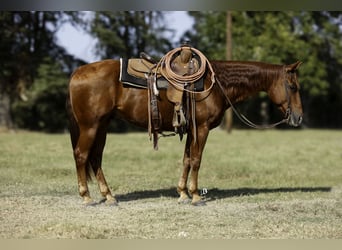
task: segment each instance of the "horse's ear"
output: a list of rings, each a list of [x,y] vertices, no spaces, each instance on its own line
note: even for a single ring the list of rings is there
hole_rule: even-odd
[[[294,63],[286,66],[286,72],[293,72],[297,70],[300,66],[302,63],[301,61],[298,61]]]

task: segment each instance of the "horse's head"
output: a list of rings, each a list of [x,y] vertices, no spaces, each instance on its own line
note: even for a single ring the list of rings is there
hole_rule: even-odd
[[[288,124],[296,127],[300,125],[302,121],[303,112],[302,107],[301,100],[299,92],[300,87],[297,78],[296,71],[303,62],[297,62],[290,65],[284,65],[284,71],[283,76],[280,75],[279,79],[274,82],[268,91],[268,94],[271,99],[279,108],[283,112],[286,117]]]

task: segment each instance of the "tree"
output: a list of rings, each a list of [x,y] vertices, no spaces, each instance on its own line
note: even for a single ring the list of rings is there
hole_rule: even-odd
[[[226,51],[226,12],[218,12],[210,11],[208,12],[187,12],[195,19],[193,26],[189,31],[185,32],[184,37],[191,42],[191,45],[201,50],[208,58],[208,59],[223,60],[225,59]]]
[[[58,63],[63,66],[65,71],[69,71],[73,61],[71,56],[67,55],[66,51],[56,43],[55,33],[64,22],[80,23],[79,13],[75,12],[61,13],[63,12],[54,12],[26,11],[24,12],[0,12],[0,20],[1,24],[0,35],[2,39],[0,46],[0,58],[1,56],[0,66],[0,126],[9,127],[13,126],[11,107],[16,100],[20,99],[26,102],[27,98],[27,90],[33,84],[38,73],[38,69],[41,64],[45,62],[46,57],[53,58],[53,61]]]
[[[67,118],[65,110],[65,102],[67,95],[67,81],[68,75],[62,70],[62,66],[58,63],[54,61],[50,57],[46,57],[39,66],[37,72],[34,83],[28,90],[27,97],[28,95],[27,101],[18,101],[14,102],[12,108],[16,115],[14,119],[16,126],[32,130],[36,130],[50,132],[59,132],[66,129],[67,122]]]
[[[232,16],[231,11],[227,11],[226,14],[226,60],[232,60]],[[224,127],[229,134],[232,130],[233,122],[233,112],[231,108],[230,108],[225,112],[224,119]]]
[[[172,48],[172,44],[166,36],[166,32],[169,31],[165,26],[162,12],[152,11],[125,11],[121,12],[96,12],[95,17],[91,25],[91,32],[98,41],[97,48],[97,54],[104,58],[123,57],[127,58],[138,57],[140,52],[144,51],[154,56],[161,56]]]

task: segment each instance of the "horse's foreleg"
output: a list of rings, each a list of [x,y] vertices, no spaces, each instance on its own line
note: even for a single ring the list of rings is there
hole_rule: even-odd
[[[106,199],[105,202],[107,205],[116,206],[117,204],[117,202],[113,195],[112,195],[110,190],[105,179],[103,172],[101,167],[99,167],[96,172],[96,179],[97,179],[100,191],[103,197]]]
[[[106,140],[107,128],[107,124],[105,124],[105,125],[99,128],[89,157],[89,161],[93,169],[96,179],[97,179],[99,188],[102,195],[106,200],[106,204],[111,205],[117,205],[117,201],[116,200],[112,195],[107,183],[101,167],[102,161],[103,151],[105,144]]]
[[[203,151],[207,138],[209,132],[208,128],[205,126],[203,127],[198,127],[198,129],[197,140],[193,140],[190,146],[190,164],[191,168],[190,179],[189,192],[192,197],[192,202],[190,202],[194,205],[203,205],[204,203],[201,198],[198,192],[198,175],[200,167],[202,156]],[[197,135],[192,135],[195,136]]]
[[[189,193],[192,197],[191,203],[194,205],[199,205],[204,204],[198,192],[198,174],[200,167],[201,162],[202,154],[207,138],[209,131],[206,127],[202,128],[198,128],[198,134],[196,135],[188,134],[185,149],[183,161],[183,171],[180,177],[178,184],[177,190],[180,196],[177,203],[186,203],[189,201],[187,185],[188,176],[191,169],[190,178]],[[193,140],[194,136],[197,136],[196,140]]]
[[[184,153],[183,162],[183,171],[181,175],[178,183],[177,190],[180,196],[179,200],[178,198],[178,203],[189,203],[190,201],[188,194],[187,185],[188,176],[190,169],[190,152],[191,136],[188,135],[186,141],[185,149]]]

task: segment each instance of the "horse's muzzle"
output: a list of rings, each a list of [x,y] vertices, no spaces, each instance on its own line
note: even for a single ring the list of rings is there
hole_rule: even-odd
[[[301,114],[297,114],[293,112],[292,112],[289,117],[288,122],[289,125],[292,126],[297,127],[301,125],[303,119]]]

